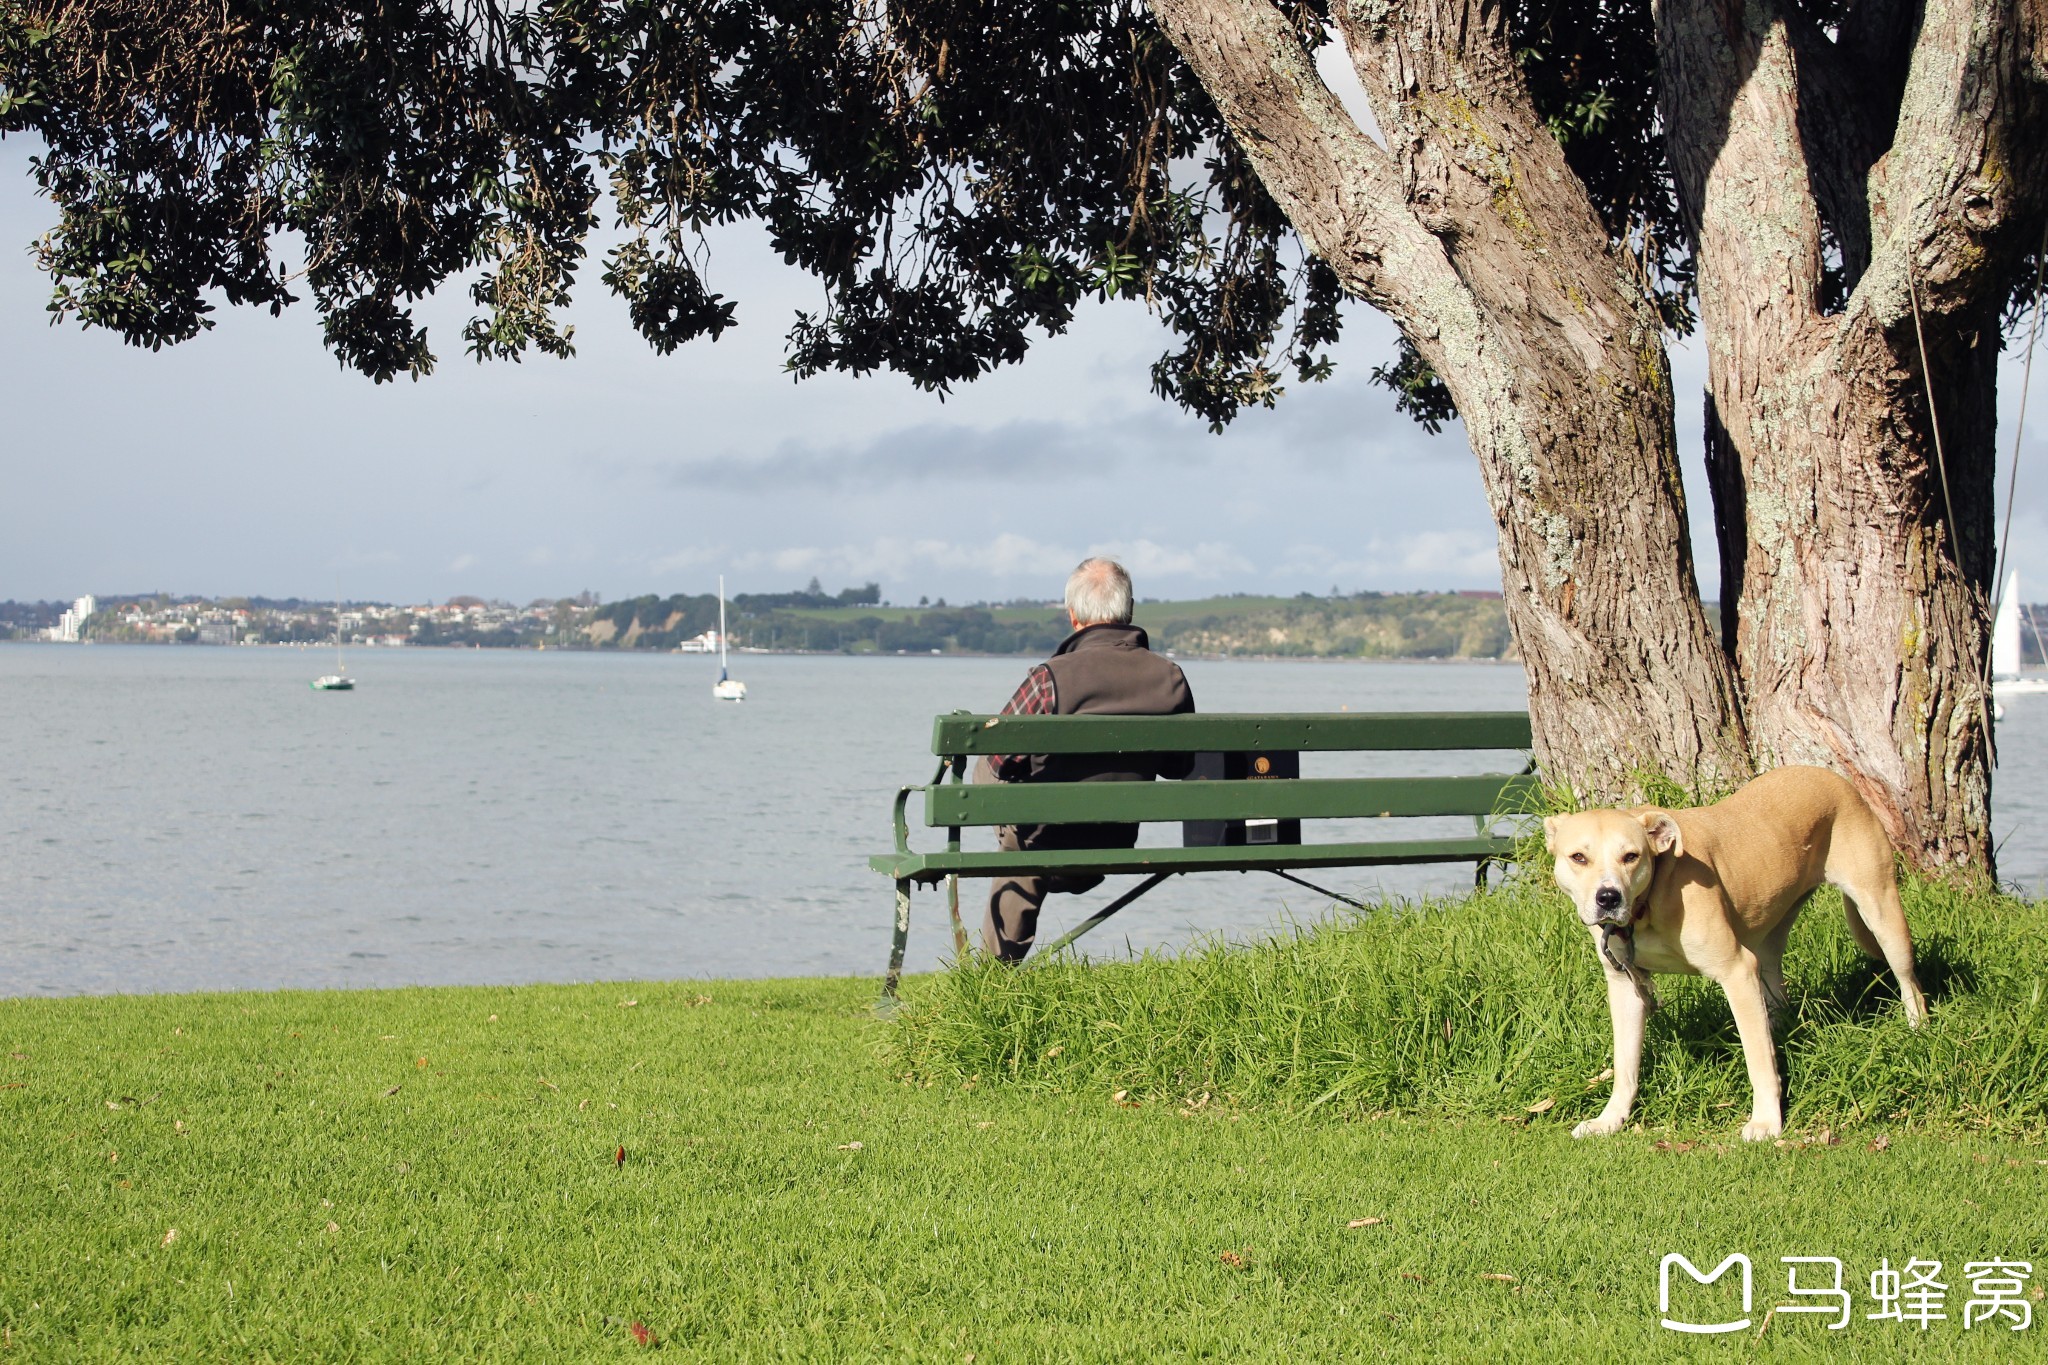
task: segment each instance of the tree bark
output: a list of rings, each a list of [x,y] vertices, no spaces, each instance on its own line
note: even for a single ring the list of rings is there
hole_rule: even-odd
[[[1709,340],[1709,454],[1724,564],[1724,609],[1753,741],[1761,764],[1816,763],[1845,772],[1877,810],[1895,844],[1918,866],[1991,870],[1987,603],[1994,561],[1995,369],[2000,290],[2038,217],[2039,149],[2014,143],[2037,107],[2038,57],[2012,3],[1935,0],[1924,6],[1909,68],[1870,99],[1828,98],[1848,85],[1840,62],[1859,45],[1854,15],[1834,43],[1770,0],[1665,0],[1658,9],[1662,104],[1681,196],[1695,239],[1702,321]],[[1848,296],[1840,314],[1823,313],[1823,221],[1840,245]],[[1897,29],[1897,6],[1872,4],[1865,17]]]
[[[1538,757],[1546,771],[1592,797],[1629,799],[1651,773],[1691,784],[1721,785],[1748,774],[1748,746],[1732,678],[1699,604],[1676,452],[1669,371],[1658,320],[1553,138],[1540,122],[1493,8],[1452,0],[1383,7],[1378,19],[1338,6],[1343,38],[1388,140],[1383,149],[1362,132],[1323,81],[1284,14],[1267,0],[1152,0],[1152,9],[1296,229],[1354,295],[1388,314],[1452,390],[1497,524],[1507,615],[1527,668]]]

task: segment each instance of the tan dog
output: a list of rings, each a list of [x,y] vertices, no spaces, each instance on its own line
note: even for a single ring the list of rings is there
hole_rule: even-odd
[[[1849,929],[1865,954],[1886,961],[1897,980],[1909,1024],[1920,1026],[1927,1011],[1914,971],[1912,942],[1897,889],[1891,846],[1876,816],[1850,783],[1832,772],[1812,767],[1785,767],[1761,775],[1721,802],[1692,810],[1596,810],[1548,818],[1544,828],[1558,883],[1571,897],[1593,938],[1604,968],[1614,1035],[1614,1089],[1600,1116],[1576,1126],[1573,1137],[1613,1134],[1627,1123],[1637,1092],[1645,1021],[1654,1004],[1646,972],[1700,973],[1722,985],[1734,1013],[1753,1090],[1752,1116],[1741,1132],[1745,1140],[1769,1140],[1782,1132],[1781,1098],[1769,1014],[1787,1002],[1781,959],[1803,899],[1824,881],[1844,892]]]

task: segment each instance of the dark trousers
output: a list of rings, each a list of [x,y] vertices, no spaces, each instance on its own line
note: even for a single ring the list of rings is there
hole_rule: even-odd
[[[983,947],[989,954],[1009,963],[1023,960],[1035,939],[1039,913],[1046,896],[1052,893],[1079,894],[1096,888],[1104,879],[1099,875],[1065,876],[1035,876],[1013,875],[993,880],[983,931]],[[1048,850],[1063,848],[1126,848],[1136,846],[1138,825],[1081,825],[1059,826],[998,826],[998,844],[1003,851]]]

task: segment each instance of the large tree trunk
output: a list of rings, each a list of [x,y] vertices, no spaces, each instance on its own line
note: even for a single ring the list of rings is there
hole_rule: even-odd
[[[1765,0],[1665,0],[1658,15],[1662,97],[1674,167],[1695,238],[1702,318],[1709,341],[1709,457],[1724,558],[1724,609],[1759,761],[1818,763],[1847,773],[1877,810],[1894,842],[1918,865],[1989,870],[1990,704],[1984,684],[1991,574],[1998,280],[2009,278],[2025,177],[2039,177],[2038,150],[1993,149],[2033,102],[2011,4],[1939,0],[1924,7],[1915,44],[1905,44],[1906,6],[1866,4],[1833,42]],[[1838,243],[1846,298],[1839,312],[1824,312],[1823,222]],[[1872,61],[1878,38],[1879,25],[1911,64]]]
[[[1746,774],[1749,754],[1731,676],[1698,601],[1675,446],[1670,379],[1657,318],[1607,236],[1581,184],[1539,118],[1501,30],[1499,13],[1457,0],[1401,5],[1376,22],[1337,6],[1343,37],[1389,142],[1384,150],[1365,136],[1323,82],[1281,11],[1266,0],[1152,0],[1160,25],[1197,75],[1294,226],[1353,294],[1389,314],[1453,392],[1498,526],[1507,613],[1528,672],[1538,756],[1547,772],[1594,796],[1628,797],[1648,774],[1716,785]]]

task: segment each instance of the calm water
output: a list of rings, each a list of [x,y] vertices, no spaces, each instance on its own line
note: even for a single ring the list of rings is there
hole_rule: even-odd
[[[1025,660],[745,656],[736,668],[753,698],[741,707],[711,701],[714,666],[697,657],[409,650],[356,652],[357,692],[320,695],[305,685],[332,662],[322,651],[240,649],[0,646],[0,995],[821,974],[878,974],[886,958],[890,886],[865,861],[889,846],[888,802],[897,784],[928,779],[931,716],[947,709],[995,710],[1029,665]],[[1496,709],[1522,705],[1523,677],[1515,666],[1194,661],[1185,666],[1203,710]],[[1320,899],[1271,877],[1224,875],[1171,881],[1094,935],[1097,951],[1184,943],[1205,932],[1243,936],[1323,911]],[[2020,698],[2002,728],[1997,818],[2004,876],[2036,890],[2048,872],[2048,698]],[[1404,894],[1469,885],[1469,867],[1331,872],[1338,890]],[[928,969],[950,948],[941,897],[919,893],[910,966]],[[1041,934],[1061,933],[1130,882],[1120,877],[1090,896],[1052,898]],[[1309,755],[1312,776],[1389,771],[1386,759]],[[977,918],[984,883],[968,883],[962,901]]]

